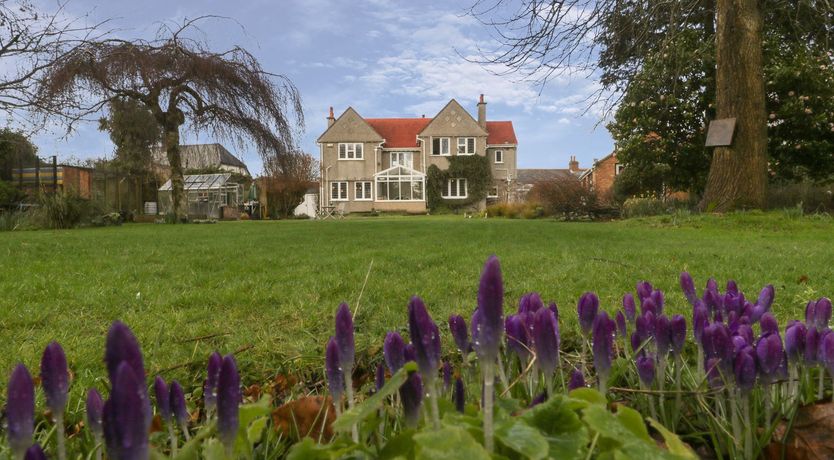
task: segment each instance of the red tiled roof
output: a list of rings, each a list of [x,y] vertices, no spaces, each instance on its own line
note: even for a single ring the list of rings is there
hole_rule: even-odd
[[[511,121],[487,121],[486,124],[488,133],[487,144],[518,144],[514,129]]]
[[[415,148],[419,147],[417,143],[417,135],[431,122],[432,118],[365,118],[365,120],[377,133],[385,139],[385,148]]]

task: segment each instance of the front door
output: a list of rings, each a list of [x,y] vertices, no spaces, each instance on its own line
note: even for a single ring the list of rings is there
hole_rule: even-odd
[[[391,152],[391,167],[398,166],[403,166],[413,170],[413,152]]]

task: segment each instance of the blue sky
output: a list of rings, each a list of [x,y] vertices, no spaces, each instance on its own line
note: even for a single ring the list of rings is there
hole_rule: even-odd
[[[490,120],[513,120],[519,140],[519,167],[536,168],[566,167],[570,155],[576,155],[583,167],[611,152],[614,144],[600,119],[599,109],[586,110],[584,99],[597,88],[595,80],[581,76],[556,78],[542,88],[513,76],[497,76],[492,72],[504,69],[486,69],[463,58],[477,55],[477,49],[494,46],[489,30],[465,14],[470,1],[307,0],[238,0],[230,1],[168,0],[122,1],[71,0],[66,8],[70,14],[90,14],[91,20],[111,18],[121,37],[153,37],[162,21],[180,22],[184,19],[208,14],[228,17],[234,20],[206,20],[201,26],[212,48],[219,50],[237,44],[253,52],[267,71],[286,75],[300,88],[307,130],[299,143],[304,150],[317,155],[316,137],[323,131],[328,107],[333,106],[338,116],[349,105],[366,117],[432,116],[454,97],[474,115],[478,95],[484,92]],[[60,130],[37,134],[35,140],[43,157],[57,153],[61,159],[112,156],[113,146],[106,134],[98,131],[94,123],[81,126],[67,138]],[[256,150],[228,145],[255,172],[262,170]],[[215,142],[213,138],[201,133],[186,133],[184,142]],[[54,0],[40,0],[44,8],[55,9]]]

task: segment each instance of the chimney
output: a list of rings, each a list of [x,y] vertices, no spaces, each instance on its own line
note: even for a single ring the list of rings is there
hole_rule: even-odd
[[[335,122],[334,111],[332,105],[329,109],[329,115],[327,118],[328,128],[334,124]]]
[[[569,165],[569,171],[572,172],[578,172],[579,170],[579,162],[577,161],[575,156],[571,156],[570,158]]]
[[[484,95],[481,93],[479,101],[477,105],[478,111],[478,124],[484,129],[486,129],[486,104],[484,101]]]

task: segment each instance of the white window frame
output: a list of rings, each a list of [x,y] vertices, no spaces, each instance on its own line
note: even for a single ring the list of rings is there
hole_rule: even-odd
[[[425,175],[418,171],[401,166],[396,166],[380,172],[374,175],[375,181],[375,202],[425,202],[426,191],[425,188]],[[403,184],[408,184],[410,199],[389,199],[390,185],[396,182],[398,190],[402,190]],[[415,198],[415,188],[419,191],[419,198]],[[389,174],[396,169],[401,174]],[[386,198],[381,198],[380,195],[384,190]],[[414,186],[419,183],[419,186]]]
[[[464,199],[468,198],[468,182],[466,178],[449,178],[447,182],[445,189],[441,194],[441,197],[445,199]],[[463,194],[461,194],[461,183],[463,186]]]
[[[449,137],[431,137],[431,150],[430,154],[433,156],[451,156],[451,142]],[[434,148],[434,141],[436,138],[439,142],[439,153],[435,153]],[[445,154],[444,151],[444,143],[445,145]]]
[[[337,148],[338,150],[338,160],[364,160],[364,145],[361,143],[339,143]],[[342,151],[344,146],[344,152]]]
[[[394,152],[390,152],[390,167],[399,166],[403,166],[413,170],[414,157],[413,152],[409,151],[396,151]],[[408,157],[408,162],[407,164],[402,160],[404,160]],[[397,159],[395,163],[395,158]]]
[[[494,153],[494,162],[497,164],[503,164],[504,162],[504,154],[503,150],[495,150]]]
[[[477,151],[477,141],[475,137],[457,137],[457,155],[474,155]],[[470,139],[472,142],[472,149],[473,150],[469,151],[469,143]]]
[[[373,181],[355,181],[354,184],[354,201],[373,201]],[[363,186],[366,184],[367,185],[367,189]]]
[[[348,201],[348,181],[330,181],[330,202],[337,202]]]
[[[618,164],[615,164],[615,175],[617,175],[621,174],[623,169],[624,169],[625,165],[620,163],[616,163]]]
[[[498,198],[499,196],[498,189],[497,185],[492,187],[491,186],[487,193],[487,198]]]

